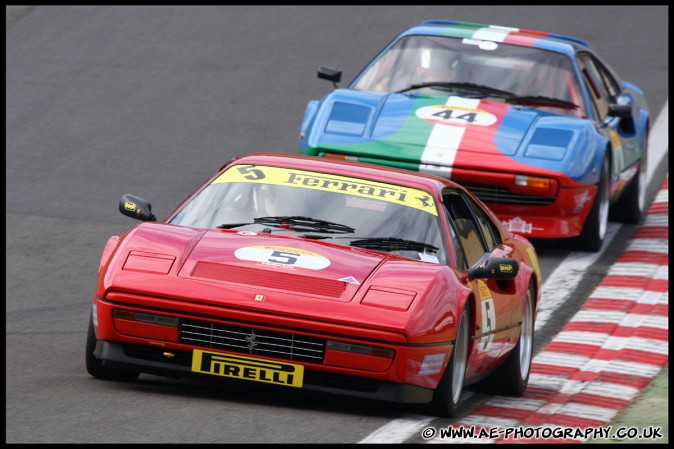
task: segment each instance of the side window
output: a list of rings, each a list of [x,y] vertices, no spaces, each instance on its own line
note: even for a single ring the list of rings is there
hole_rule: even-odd
[[[591,55],[586,58],[592,61],[591,62],[597,72],[601,78],[604,87],[610,99],[612,99],[620,95],[621,91],[621,82],[616,78],[608,67],[600,60],[596,57]]]
[[[466,200],[472,208],[482,231],[489,252],[502,243],[501,236],[493,222],[481,207],[476,203],[470,197],[466,196]]]
[[[609,94],[612,99],[620,95],[620,87],[619,83],[611,74],[601,63],[597,61],[598,68],[606,86]]]
[[[477,223],[469,205],[461,194],[457,191],[450,191],[443,194],[443,201],[448,213],[453,227],[458,237],[460,248],[457,248],[457,252],[463,250],[465,261],[468,267],[475,265],[488,250],[483,239],[480,225]],[[459,268],[465,269],[464,266]],[[457,256],[457,260],[461,259]]]
[[[611,94],[600,69],[597,65],[595,60],[588,54],[578,54],[579,64],[581,68],[584,80],[596,109],[599,121],[603,120],[607,114]]]
[[[461,243],[459,240],[458,235],[453,224],[453,221],[446,208],[445,213],[447,214],[448,220],[451,224],[450,227],[450,234],[452,246],[456,258],[457,268],[464,270],[468,270],[468,265],[464,251]]]

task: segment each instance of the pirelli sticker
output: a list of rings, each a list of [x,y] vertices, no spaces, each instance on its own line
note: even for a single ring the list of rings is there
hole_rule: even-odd
[[[304,366],[255,358],[194,349],[192,363],[192,371],[205,374],[273,384],[277,385],[301,388],[303,384],[303,378]]]
[[[438,212],[432,195],[422,190],[391,184],[338,175],[287,168],[252,165],[236,165],[229,168],[213,181],[212,184],[235,182],[257,183],[296,187],[329,192],[378,200],[414,208],[437,216]]]

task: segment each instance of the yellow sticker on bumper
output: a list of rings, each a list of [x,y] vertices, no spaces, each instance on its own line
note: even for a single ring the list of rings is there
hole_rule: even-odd
[[[200,373],[252,381],[269,383],[279,385],[301,388],[303,384],[303,375],[304,367],[300,365],[284,363],[273,361],[194,349],[192,363],[192,371]]]

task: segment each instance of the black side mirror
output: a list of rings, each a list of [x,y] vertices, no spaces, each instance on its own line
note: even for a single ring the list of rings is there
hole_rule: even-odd
[[[616,117],[625,118],[631,117],[631,109],[632,109],[630,105],[609,104],[608,115]]]
[[[119,209],[122,214],[129,217],[143,221],[156,221],[156,218],[151,211],[151,206],[150,202],[142,198],[130,194],[126,194],[121,197],[119,204]]]
[[[337,88],[337,83],[341,82],[342,71],[337,69],[331,68],[332,67],[321,66],[318,70],[317,76],[321,79],[325,79],[329,81],[333,82],[334,87]]]
[[[511,280],[515,278],[519,270],[519,264],[517,260],[510,258],[504,258],[494,257],[488,259],[483,263],[468,272],[473,279],[484,278],[499,280]]]

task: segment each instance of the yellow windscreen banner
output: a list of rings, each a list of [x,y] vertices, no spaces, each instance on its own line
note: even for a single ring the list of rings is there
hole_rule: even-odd
[[[229,168],[214,180],[212,184],[241,182],[279,185],[310,189],[360,197],[388,202],[414,208],[437,216],[437,210],[432,195],[425,191],[408,187],[339,175],[288,168],[253,165],[236,165]]]

